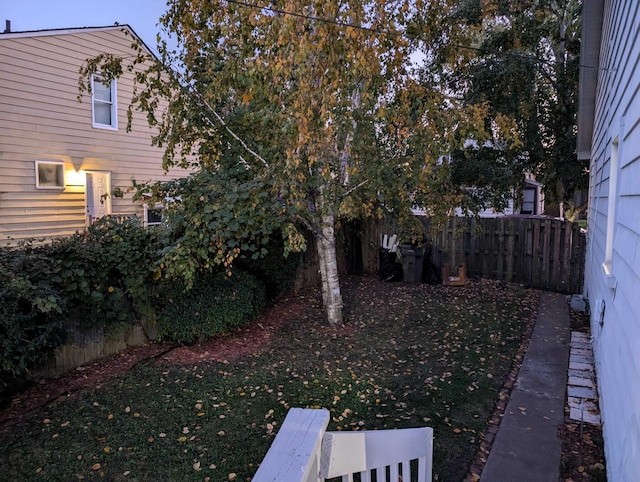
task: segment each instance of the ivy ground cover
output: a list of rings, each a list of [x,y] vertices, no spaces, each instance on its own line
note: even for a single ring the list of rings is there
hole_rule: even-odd
[[[290,407],[322,407],[331,410],[330,430],[367,430],[424,426],[434,427],[434,480],[462,481],[468,473],[528,322],[537,310],[538,292],[515,285],[475,280],[462,287],[384,283],[372,278],[358,277],[344,282],[346,324],[334,329],[323,324],[319,295],[309,290],[286,301],[302,307],[278,322],[267,344],[245,337],[242,351],[203,354],[204,347],[191,347],[194,357],[167,357],[145,361],[123,375],[51,403],[18,420],[0,425],[0,478],[7,480],[71,480],[204,481],[251,480]],[[255,324],[269,323],[267,316]]]

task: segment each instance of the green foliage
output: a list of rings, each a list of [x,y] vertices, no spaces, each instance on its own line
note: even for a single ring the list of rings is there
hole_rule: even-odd
[[[253,260],[247,257],[240,257],[237,264],[239,268],[253,275],[265,285],[267,297],[271,299],[277,298],[289,289],[293,287],[297,270],[300,263],[301,254],[299,252],[287,253],[283,253],[282,243],[276,236],[272,236],[267,244],[261,247],[267,252],[261,258]]]
[[[135,72],[136,84],[129,111],[141,110],[157,131],[153,143],[164,148],[163,166],[194,167],[198,172],[188,180],[156,189],[174,192],[177,235],[162,254],[167,275],[184,277],[191,285],[198,271],[219,265],[230,271],[234,259],[273,232],[283,232],[286,252],[306,248],[297,227],[303,227],[313,234],[319,248],[328,320],[340,324],[342,303],[338,281],[334,231],[338,219],[381,215],[384,208],[402,212],[401,219],[409,218],[415,192],[430,193],[419,198],[423,205],[444,215],[457,193],[441,188],[447,167],[438,167],[437,159],[458,141],[452,132],[473,130],[477,116],[461,102],[452,101],[440,85],[418,84],[409,67],[417,45],[432,46],[434,38],[451,45],[451,35],[437,35],[440,19],[456,11],[456,1],[372,0],[357,2],[276,1],[262,8],[247,5],[178,0],[169,3],[166,14],[159,20],[164,32],[178,41],[178,49],[170,49],[162,42],[157,47],[161,61],[151,58],[142,45],[133,43],[139,54],[122,59],[106,54],[88,60],[81,70],[80,93],[89,89],[91,75],[98,72],[109,80],[126,70]],[[157,106],[165,104],[161,117]]]
[[[176,283],[161,295],[158,323],[159,336],[185,344],[191,344],[202,341],[247,323],[264,307],[266,296],[264,285],[252,276],[236,268],[231,276],[220,273],[201,275],[189,291],[185,291],[185,286]]]
[[[36,366],[43,358],[48,353],[64,342],[65,336],[62,324],[65,302],[53,288],[49,280],[44,277],[35,276],[28,271],[33,266],[38,266],[42,272],[55,272],[49,268],[49,259],[39,253],[29,252],[22,257],[13,250],[0,250],[0,379],[21,374]]]
[[[456,28],[467,36],[459,42],[469,48],[460,53],[461,61],[457,68],[443,74],[438,78],[452,91],[459,91],[467,104],[482,106],[487,109],[483,121],[491,135],[484,139],[477,139],[484,150],[495,150],[493,161],[507,161],[499,176],[492,176],[492,166],[487,166],[485,192],[489,194],[512,189],[518,191],[523,188],[523,173],[527,171],[535,174],[538,181],[544,183],[546,200],[556,202],[569,201],[576,191],[587,187],[587,164],[576,159],[576,121],[580,35],[581,2],[577,0],[562,0],[555,2],[479,2],[473,0],[464,0],[457,14],[445,20],[449,28]],[[434,79],[433,71],[423,77],[426,82]],[[479,150],[475,154],[483,156]]]
[[[298,256],[283,257],[281,243],[258,230],[238,247],[237,253],[246,272],[239,270],[229,277],[222,273],[208,275],[194,269],[194,278],[179,277],[180,273],[167,271],[161,262],[161,254],[172,239],[181,234],[184,241],[187,228],[182,220],[174,224],[180,232],[159,227],[145,229],[134,219],[119,223],[107,217],[100,220],[83,232],[47,245],[25,244],[18,248],[0,248],[0,377],[5,378],[25,373],[65,341],[64,321],[69,319],[86,324],[106,323],[108,328],[159,318],[161,336],[184,343],[199,341],[248,322],[263,307],[267,296],[275,297],[292,284],[298,262]],[[207,209],[201,231],[210,235],[216,231],[216,217],[228,215],[229,211],[222,209],[215,213]],[[163,268],[166,276],[160,279]]]
[[[219,266],[230,275],[234,261],[241,255],[256,260],[266,254],[271,234],[290,225],[291,208],[284,205],[271,183],[246,167],[235,165],[225,169],[204,169],[186,178],[170,181],[136,186],[138,193],[151,193],[153,202],[171,198],[175,201],[165,203],[165,210],[171,232],[166,247],[161,251],[159,260],[164,277],[184,279],[188,287],[194,285],[198,273]],[[299,245],[298,250],[305,246]]]
[[[84,233],[58,240],[46,245],[38,245],[28,242],[16,248],[0,248],[0,372],[3,377],[24,374],[41,362],[65,341],[64,321],[69,319],[86,324],[106,323],[107,327],[136,322],[143,316],[153,316],[149,301],[156,259],[162,237],[159,230],[146,230],[133,219],[120,224],[109,218],[104,218],[93,225]]]

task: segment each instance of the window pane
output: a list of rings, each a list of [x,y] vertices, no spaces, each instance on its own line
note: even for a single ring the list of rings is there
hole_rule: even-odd
[[[111,109],[111,105],[99,102],[94,102],[94,119],[95,123],[105,125],[112,125]]]
[[[111,89],[110,85],[105,85],[98,80],[100,79],[94,79],[94,97],[95,99],[104,101],[111,102]]]

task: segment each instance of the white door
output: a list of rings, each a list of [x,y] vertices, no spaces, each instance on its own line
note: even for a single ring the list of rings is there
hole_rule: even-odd
[[[111,173],[107,172],[87,172],[86,177],[86,192],[85,196],[88,224],[92,224],[95,220],[111,213],[110,179]]]

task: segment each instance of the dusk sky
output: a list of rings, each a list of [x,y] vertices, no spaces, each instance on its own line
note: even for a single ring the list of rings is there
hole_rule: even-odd
[[[100,2],[89,0],[0,0],[0,32],[5,30],[5,20],[11,20],[11,30],[15,32],[19,31],[49,29],[105,26],[112,25],[116,22],[123,24],[129,24],[149,47],[155,49],[158,18],[166,11],[166,0],[111,0],[104,2]]]

